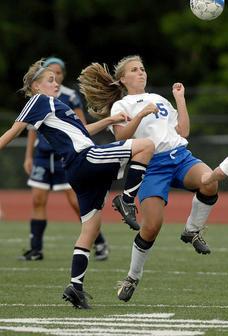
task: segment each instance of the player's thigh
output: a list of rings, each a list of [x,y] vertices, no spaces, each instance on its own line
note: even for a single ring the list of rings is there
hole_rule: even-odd
[[[143,151],[148,151],[152,153],[154,152],[155,148],[154,144],[150,139],[146,138],[141,138],[143,139],[133,139],[132,142],[132,156],[133,156]]]

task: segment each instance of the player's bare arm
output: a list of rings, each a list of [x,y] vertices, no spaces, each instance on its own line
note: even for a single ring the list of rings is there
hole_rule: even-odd
[[[217,167],[213,172],[209,173],[207,173],[203,174],[201,180],[204,185],[207,185],[215,181],[221,181],[227,177],[227,175],[222,171],[220,167]]]
[[[178,113],[178,125],[177,123],[176,129],[177,133],[181,135],[183,137],[188,137],[190,132],[190,125],[189,116],[187,108],[184,93],[185,95],[185,89],[182,83],[174,83],[172,89],[173,95],[175,99]]]
[[[37,134],[35,130],[33,129],[29,129],[28,132],[26,149],[24,162],[23,166],[25,171],[28,175],[31,174],[33,162],[33,158],[34,146],[37,136]]]
[[[15,122],[10,129],[3,134],[0,138],[0,149],[2,149],[15,138],[26,128],[27,124],[28,123],[20,122]]]
[[[152,103],[150,103],[139,112],[135,117],[130,120],[126,126],[117,125],[113,126],[115,136],[116,140],[125,140],[133,137],[134,134],[136,130],[142,119],[152,113],[156,113],[159,111],[156,105]]]
[[[80,108],[75,108],[74,111],[76,114],[80,119],[85,126],[87,123],[83,110]]]
[[[89,124],[85,125],[85,127],[90,134],[90,135],[94,135],[98,133],[109,126],[110,125],[120,122],[129,120],[128,119],[127,113],[121,112],[114,116],[110,116],[99,121]]]

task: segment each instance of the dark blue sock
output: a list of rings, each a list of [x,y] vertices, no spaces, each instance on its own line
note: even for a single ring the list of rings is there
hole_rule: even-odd
[[[40,220],[32,219],[30,223],[30,229],[31,237],[30,242],[32,251],[33,250],[42,251],[43,243],[43,236],[47,223],[47,221],[45,220]]]
[[[146,169],[146,165],[143,164],[139,162],[133,161],[131,161],[126,180],[124,188],[123,197],[124,202],[129,203],[133,203],[138,191],[145,173]]]
[[[90,251],[86,249],[78,247],[75,247],[72,261],[71,276],[71,282],[76,289],[79,290],[83,290],[83,283],[85,274],[88,264],[89,259]]]

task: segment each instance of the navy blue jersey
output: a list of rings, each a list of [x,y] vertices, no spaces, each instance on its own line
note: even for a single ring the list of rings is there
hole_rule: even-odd
[[[67,105],[73,110],[77,108],[83,109],[83,107],[81,99],[79,95],[76,91],[65,86],[61,85],[60,88],[59,95],[57,98]],[[38,131],[37,133],[37,138],[36,151],[35,155],[49,156],[53,151],[52,147],[50,145],[42,135]]]
[[[59,95],[57,98],[67,105],[73,110],[77,108],[83,109],[83,107],[81,99],[79,95],[76,91],[65,86],[61,85],[59,93]]]
[[[38,94],[32,97],[31,97],[18,117],[15,121],[25,122],[34,126],[34,128],[42,134],[52,147],[54,151],[60,155],[65,166],[69,164],[82,150],[94,145],[94,144],[88,132],[80,120],[75,114],[73,110],[67,105],[56,98]]]

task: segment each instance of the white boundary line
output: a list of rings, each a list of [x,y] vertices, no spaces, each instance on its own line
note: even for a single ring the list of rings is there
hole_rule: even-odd
[[[59,272],[68,272],[70,268],[46,268],[38,267],[34,268],[26,267],[14,267],[10,268],[6,267],[0,267],[0,272],[29,272],[38,272],[36,271],[43,272],[48,272],[52,271]],[[228,276],[228,272],[199,272],[171,271],[160,271],[148,270],[144,270],[144,273],[153,274],[160,274],[160,273],[164,274],[185,275],[190,273],[192,274],[206,276]],[[117,273],[127,273],[127,269],[109,269],[108,272]],[[100,272],[100,269],[91,268],[90,267],[89,272],[93,272],[95,273]]]
[[[211,320],[177,319],[173,319],[174,313],[160,313],[142,314],[138,314],[126,314],[124,315],[116,314],[101,318],[92,317],[68,318],[15,318],[0,319],[0,332],[8,330],[17,333],[39,333],[47,335],[60,336],[83,336],[87,335],[100,336],[109,336],[107,335],[120,336],[128,335],[135,336],[139,335],[148,336],[195,336],[204,335],[206,330],[211,330],[213,329],[221,335],[228,330],[228,321],[215,319]],[[56,326],[63,326],[63,328],[60,327],[56,328]]]
[[[187,309],[191,308],[196,309],[194,308],[211,309],[228,309],[228,305],[223,306],[215,305],[178,305],[158,304],[109,304],[95,304],[92,306],[97,307],[146,307],[151,308],[149,307],[156,308],[187,308]],[[66,304],[31,304],[17,303],[13,303],[7,304],[9,303],[0,303],[0,307],[33,307],[37,308],[44,307],[67,307]]]

